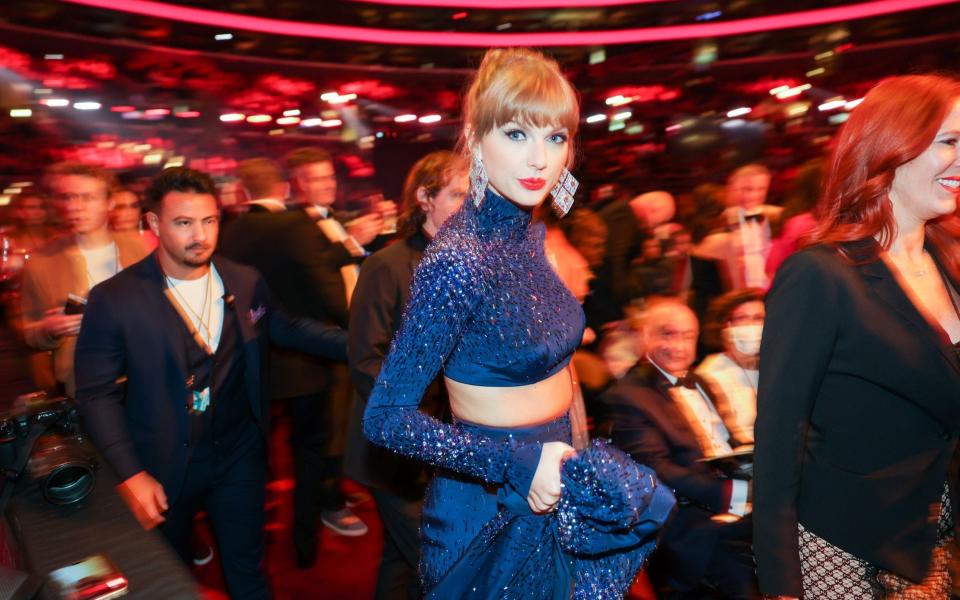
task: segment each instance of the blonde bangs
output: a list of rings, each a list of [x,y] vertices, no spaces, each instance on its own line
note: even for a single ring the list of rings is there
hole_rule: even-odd
[[[545,127],[565,127],[572,136],[576,134],[579,122],[579,103],[575,93],[565,79],[546,69],[539,69],[534,74],[516,68],[518,72],[505,74],[489,88],[487,108],[489,113],[484,120],[485,132],[510,122],[528,126]]]
[[[579,124],[579,100],[576,92],[561,72],[556,62],[538,53],[524,49],[500,49],[489,52],[480,68],[479,73],[465,99],[466,124],[470,130],[470,135],[477,139],[497,128],[511,122],[526,126],[566,128],[571,138],[576,135]]]

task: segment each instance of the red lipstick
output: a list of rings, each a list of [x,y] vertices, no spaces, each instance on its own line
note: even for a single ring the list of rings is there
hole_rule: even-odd
[[[539,178],[528,178],[524,179],[518,179],[518,180],[522,186],[529,190],[534,191],[542,189],[546,184],[546,180]]]

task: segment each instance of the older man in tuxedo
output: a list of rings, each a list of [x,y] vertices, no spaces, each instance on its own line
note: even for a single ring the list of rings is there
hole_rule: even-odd
[[[692,310],[678,299],[654,300],[644,314],[640,325],[641,359],[622,379],[600,397],[603,417],[599,429],[638,461],[655,469],[659,477],[676,491],[679,510],[664,531],[662,543],[651,569],[651,576],[658,584],[661,598],[679,599],[698,598],[704,587],[721,597],[740,600],[758,598],[750,550],[749,487],[748,481],[726,477],[707,460],[730,453],[729,435],[710,397],[707,386],[689,371],[697,352],[698,322]]]

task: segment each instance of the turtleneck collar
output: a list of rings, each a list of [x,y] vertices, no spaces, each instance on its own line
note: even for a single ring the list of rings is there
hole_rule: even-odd
[[[524,209],[496,193],[491,188],[487,186],[483,203],[478,209],[468,197],[466,202],[467,210],[476,214],[477,221],[482,229],[513,229],[526,228],[532,220],[532,211]]]

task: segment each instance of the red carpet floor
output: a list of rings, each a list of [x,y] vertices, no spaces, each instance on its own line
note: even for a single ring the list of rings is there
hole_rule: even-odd
[[[297,570],[291,537],[293,478],[292,458],[288,441],[289,419],[281,403],[274,412],[271,454],[272,481],[268,485],[267,565],[276,600],[310,599],[339,600],[367,600],[372,598],[382,545],[382,528],[373,501],[369,500],[354,507],[356,514],[366,522],[370,530],[366,536],[353,538],[343,537],[321,526],[319,534],[320,548],[317,564],[309,570]],[[196,567],[194,571],[207,600],[227,600],[219,563],[216,559],[202,567]],[[629,600],[655,600],[645,577],[641,576],[630,591]],[[363,491],[359,485],[346,480],[345,486],[348,493]]]

